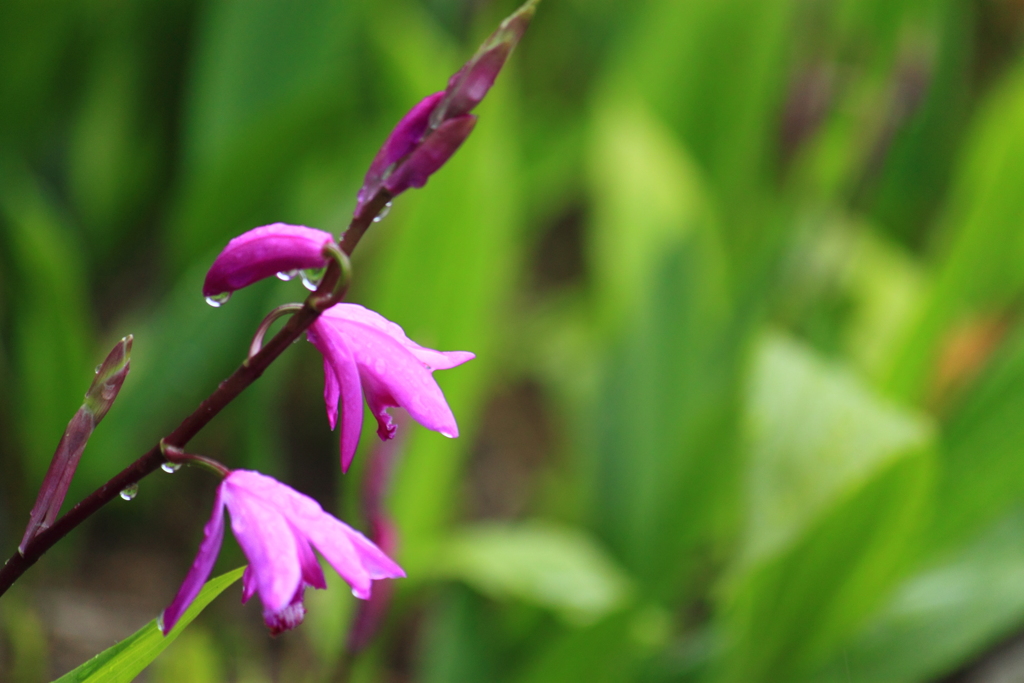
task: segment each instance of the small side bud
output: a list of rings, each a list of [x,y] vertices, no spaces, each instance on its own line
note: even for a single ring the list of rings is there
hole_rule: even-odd
[[[96,425],[100,422],[109,410],[117,396],[129,371],[130,355],[133,342],[133,335],[128,335],[120,340],[110,352],[98,369],[95,377],[89,389],[86,393],[83,407],[93,415]]]
[[[129,371],[129,363],[133,337],[129,335],[118,342],[101,365],[97,368],[96,375],[85,397],[85,401],[72,418],[56,449],[34,505],[30,513],[30,520],[18,549],[23,555],[31,539],[55,522],[85,447],[95,428],[110,409]]]

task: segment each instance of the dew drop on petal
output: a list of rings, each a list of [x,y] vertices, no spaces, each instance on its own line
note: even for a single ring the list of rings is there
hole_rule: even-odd
[[[125,500],[129,501],[135,498],[138,492],[138,484],[136,483],[128,486],[120,491],[120,497]]]
[[[326,268],[322,268],[318,269],[310,269],[302,270],[300,274],[304,287],[310,291],[315,291],[318,287],[326,271]]]
[[[97,364],[99,365],[96,365],[94,370],[94,374],[98,374],[102,367],[102,364]]]
[[[392,201],[388,201],[382,209],[373,219],[373,223],[379,223],[387,216],[390,211],[392,205]]]
[[[276,276],[278,279],[286,282],[294,279],[299,272],[295,270],[291,270],[289,271],[282,271],[277,273]]]
[[[223,305],[232,297],[230,292],[222,293],[206,297],[207,304],[215,308],[221,307]]]
[[[161,469],[167,473],[172,474],[178,471],[181,467],[181,463],[166,462],[161,465]]]

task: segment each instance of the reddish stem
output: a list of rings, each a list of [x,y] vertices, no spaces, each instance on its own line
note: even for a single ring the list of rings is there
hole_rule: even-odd
[[[240,366],[172,432],[162,440],[169,446],[182,448],[225,407],[250,385],[316,320],[320,313],[310,302],[321,300],[332,292],[339,275],[339,267],[336,262],[332,262],[316,292],[310,294],[302,308],[293,315],[279,332],[255,355]],[[167,462],[158,443],[138,459],[85,498],[48,528],[34,536],[24,549],[24,553],[15,552],[0,570],[0,596],[52,546],[125,489],[135,484]],[[392,197],[382,189],[351,222],[341,241],[341,248],[348,256],[352,253],[373,219]]]

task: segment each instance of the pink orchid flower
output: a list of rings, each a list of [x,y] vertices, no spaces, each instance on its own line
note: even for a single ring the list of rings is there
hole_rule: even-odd
[[[355,453],[361,433],[363,420],[362,400],[363,394],[378,423],[378,434],[383,441],[393,438],[396,428],[386,410],[390,407],[402,407],[421,425],[450,438],[458,437],[457,424],[441,390],[432,376],[432,371],[453,368],[476,357],[473,353],[461,351],[443,352],[423,347],[410,340],[400,326],[359,305],[341,303],[325,311],[307,331],[307,337],[324,356],[325,389],[324,395],[328,416],[332,429],[336,426],[340,404],[342,425],[340,439],[342,470],[346,471]]]
[[[351,587],[354,595],[361,599],[370,599],[372,580],[405,577],[402,569],[362,534],[325,512],[317,502],[272,478],[253,471],[235,470],[228,474],[218,488],[212,516],[204,529],[204,537],[193,565],[174,600],[161,616],[160,628],[166,636],[199,593],[212,569],[222,544],[225,506],[230,513],[232,530],[250,563],[243,576],[243,603],[258,592],[263,604],[264,621],[274,636],[301,623],[305,614],[303,595],[307,587],[326,589],[324,576],[313,552],[314,547]]]

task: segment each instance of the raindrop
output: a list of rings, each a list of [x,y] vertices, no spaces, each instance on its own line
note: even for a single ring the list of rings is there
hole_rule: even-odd
[[[295,270],[288,271],[282,271],[277,273],[276,276],[279,279],[286,282],[290,281],[296,277],[299,271]]]
[[[302,270],[301,273],[302,282],[306,289],[310,291],[315,291],[318,287],[326,271],[326,268],[321,268],[319,269],[310,269]]]
[[[135,498],[138,492],[138,484],[132,484],[120,491],[120,497],[125,500],[129,501]]]
[[[102,367],[102,364],[97,364],[99,365],[96,365],[94,370],[94,374],[98,374]]]
[[[206,301],[211,307],[217,308],[227,303],[231,296],[231,292],[225,292],[223,293],[206,297]]]
[[[172,474],[178,471],[181,467],[181,463],[166,462],[161,465],[161,469],[167,473]]]
[[[391,200],[385,204],[385,205],[381,211],[373,218],[373,222],[377,223],[383,220],[387,216],[390,211],[392,204]]]

